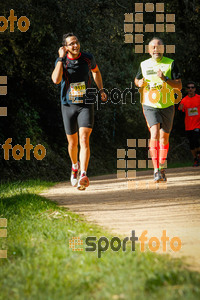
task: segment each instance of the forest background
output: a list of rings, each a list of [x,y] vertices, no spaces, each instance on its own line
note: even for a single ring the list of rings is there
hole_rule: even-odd
[[[200,23],[200,1],[176,0],[161,1],[105,0],[70,1],[40,0],[10,0],[0,4],[0,15],[8,19],[12,8],[18,19],[23,15],[30,19],[30,28],[25,32],[21,32],[17,27],[17,22],[15,22],[14,32],[10,32],[10,25],[4,32],[0,32],[0,76],[8,76],[7,87],[8,91],[6,96],[0,96],[0,106],[8,109],[8,117],[0,117],[0,144],[2,145],[8,138],[12,138],[12,148],[17,144],[24,146],[28,137],[32,145],[42,144],[46,149],[46,157],[39,162],[32,153],[30,161],[24,157],[18,161],[13,158],[11,149],[9,160],[5,160],[3,150],[0,146],[0,180],[34,178],[39,178],[49,180],[68,180],[71,165],[67,150],[67,143],[61,116],[60,105],[60,87],[53,84],[51,76],[61,43],[63,33],[74,32],[78,35],[81,45],[81,51],[87,51],[93,54],[97,62],[103,78],[104,87],[109,91],[116,88],[122,91],[134,85],[134,78],[141,61],[148,58],[148,54],[141,54],[135,53],[134,43],[124,43],[124,14],[135,12],[135,3],[165,3],[165,14],[175,14],[175,33],[170,32],[158,33],[144,33],[144,44],[147,44],[149,39],[156,35],[163,39],[165,44],[175,44],[176,48],[175,54],[164,54],[176,60],[180,70],[183,86],[182,95],[186,95],[184,87],[189,79],[194,81],[198,84],[200,80],[199,68],[200,64],[200,41],[199,37]],[[95,104],[95,124],[91,139],[91,157],[88,171],[90,175],[110,173],[116,173],[117,167],[117,149],[123,149],[126,145],[127,139],[149,139],[149,134],[143,114],[138,93],[132,103],[129,95],[125,104],[120,103],[116,104],[109,102],[103,105]],[[192,159],[184,129],[184,115],[178,111],[176,106],[174,124],[170,140],[169,163],[187,162]],[[144,13],[144,24],[156,24],[156,11],[152,13]]]

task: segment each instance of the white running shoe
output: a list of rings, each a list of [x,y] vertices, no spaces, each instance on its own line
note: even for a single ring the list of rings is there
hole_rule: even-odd
[[[83,173],[80,178],[78,182],[78,184],[77,188],[80,190],[85,190],[87,186],[88,188],[89,184],[89,178],[85,175],[87,174]]]
[[[71,184],[74,188],[75,187],[77,186],[79,178],[80,168],[80,164],[78,161],[78,169],[73,169],[72,167],[71,176],[71,180],[70,178]]]

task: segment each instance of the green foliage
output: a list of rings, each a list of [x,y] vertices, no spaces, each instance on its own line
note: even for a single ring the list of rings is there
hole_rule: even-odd
[[[1,118],[0,127],[0,145],[9,137],[13,137],[13,144],[23,144],[26,138],[30,138],[32,143],[45,144],[49,153],[45,159],[46,177],[58,175],[57,179],[64,179],[68,176],[70,161],[67,157],[67,144],[60,111],[60,87],[54,85],[51,78],[58,49],[61,44],[63,34],[72,31],[78,34],[81,44],[81,49],[93,53],[95,57],[103,77],[104,86],[110,93],[114,87],[122,91],[132,86],[139,65],[142,60],[148,58],[148,54],[134,54],[134,44],[124,44],[124,14],[134,12],[134,1],[129,0],[125,2],[113,0],[109,1],[101,0],[90,1],[44,0],[11,0],[0,3],[0,14],[8,18],[10,9],[14,9],[16,17],[27,16],[31,22],[29,30],[23,33],[18,30],[16,21],[14,33],[8,29],[0,34],[0,75],[8,75],[8,95],[1,98],[1,106],[8,106],[8,117]],[[115,159],[116,149],[126,144],[126,138],[148,138],[149,135],[143,115],[138,95],[135,95],[136,103],[131,105],[130,97],[126,105],[107,103],[95,112],[95,125],[91,138],[93,161],[90,166],[90,173],[115,172],[116,168]],[[180,69],[184,86],[189,78],[199,82],[199,72],[198,68],[200,57],[199,53],[200,41],[197,37],[199,33],[200,23],[199,16],[200,4],[196,1],[171,0],[165,3],[165,11],[176,14],[176,33],[162,33],[158,35],[164,39],[165,44],[176,44],[176,55],[168,55],[175,59]],[[21,163],[12,159],[8,162],[3,161],[3,152],[0,148],[0,167],[2,171],[2,178],[28,173],[30,177],[41,176],[45,176],[43,163],[39,162]],[[180,113],[176,113],[172,134],[173,148],[182,143],[180,137],[184,137],[184,121],[179,117]],[[155,22],[155,14],[145,13],[145,23]],[[144,33],[144,40],[145,45],[152,35],[151,33]],[[188,148],[185,147],[184,159],[189,159]],[[171,160],[176,160],[178,156],[174,152]],[[54,152],[55,161],[50,160]],[[159,1],[151,0],[155,4]],[[38,171],[33,170],[36,166]]]

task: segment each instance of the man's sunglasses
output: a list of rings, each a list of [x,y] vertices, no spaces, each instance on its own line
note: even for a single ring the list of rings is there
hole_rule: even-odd
[[[192,86],[188,86],[187,89],[194,89],[196,87]]]

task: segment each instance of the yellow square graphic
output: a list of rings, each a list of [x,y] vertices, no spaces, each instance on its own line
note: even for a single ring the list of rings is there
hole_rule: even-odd
[[[131,179],[135,179],[136,177],[136,170],[128,170],[127,173],[127,178]]]
[[[164,32],[164,24],[156,24],[156,32]]]
[[[146,147],[146,139],[138,139],[138,147]]]
[[[166,14],[166,22],[175,22],[175,14]]]
[[[133,24],[124,24],[124,32],[133,32]]]
[[[152,3],[146,3],[145,6],[145,11],[148,12],[153,12],[154,10],[154,4]]]
[[[128,158],[136,158],[136,150],[134,149],[129,149],[127,154]]]
[[[143,43],[143,36],[145,35],[141,34],[136,34],[135,37],[135,43]]]
[[[138,168],[146,168],[146,160],[138,160]]]
[[[0,229],[0,238],[4,238],[7,237],[7,229]]]
[[[154,24],[146,24],[145,27],[145,32],[154,32]]]
[[[7,219],[5,218],[0,218],[0,227],[7,227]]]
[[[125,15],[125,22],[133,22],[133,13],[128,14],[128,13],[123,14]]]
[[[136,160],[128,160],[127,162],[127,166],[128,170],[130,168],[136,168]]]
[[[135,3],[135,12],[143,12],[143,3]]]
[[[175,45],[166,45],[166,53],[175,53]]]
[[[125,43],[133,43],[133,35],[131,34],[125,34]]]
[[[122,179],[126,178],[126,174],[125,170],[117,170],[117,177],[118,179]]]
[[[143,53],[143,45],[135,45],[135,53]]]
[[[7,82],[7,76],[0,76],[0,84],[5,84],[6,86]]]
[[[164,22],[164,14],[156,14],[156,22]]]
[[[143,32],[143,24],[135,24],[135,32]]]
[[[153,165],[152,160],[148,160],[148,167],[149,169],[153,169],[154,168]]]
[[[0,116],[7,116],[7,107],[0,107]]]
[[[117,168],[126,168],[126,161],[121,159],[119,160],[117,160]]]
[[[7,250],[0,250],[0,258],[7,258]]]
[[[83,241],[79,238],[81,237],[72,237],[72,240],[69,240],[69,248],[71,248],[73,252],[74,251],[83,251],[83,248],[76,248],[76,246],[78,246],[83,245]]]
[[[166,24],[166,32],[175,32],[175,25],[173,24]]]
[[[143,22],[143,13],[136,13],[135,16],[135,22]]]
[[[0,95],[7,95],[7,86],[0,86]]]
[[[125,154],[126,154],[124,149],[117,149],[117,158],[125,158]]]
[[[127,146],[130,147],[136,147],[136,139],[127,139]]]
[[[156,12],[164,12],[164,3],[156,3]]]

